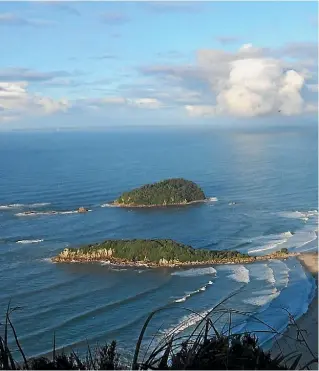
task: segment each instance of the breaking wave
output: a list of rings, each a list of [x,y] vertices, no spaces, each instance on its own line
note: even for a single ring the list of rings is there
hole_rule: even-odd
[[[208,281],[208,283],[196,290],[188,293],[184,296],[173,301],[177,303],[186,301],[186,300],[194,295],[204,291],[206,291],[206,290],[208,286],[213,284],[213,282],[212,281]]]
[[[16,243],[23,244],[28,244],[39,243],[45,241],[42,239],[31,239],[29,240],[20,240],[16,241]]]
[[[55,264],[52,260],[51,258],[44,258],[42,259],[41,260],[41,261],[52,264]]]
[[[285,218],[301,219],[303,220],[307,219],[307,221],[310,217],[317,216],[318,214],[318,210],[314,209],[316,210],[302,211],[296,211],[280,212],[278,215]]]
[[[294,236],[294,235],[291,231],[287,231],[276,235],[261,236],[254,239],[255,241],[259,241],[265,240],[266,244],[256,248],[248,250],[248,254],[255,253],[257,253],[269,250],[273,250],[277,248],[279,246],[287,242],[290,238]]]
[[[257,280],[258,281],[266,281],[273,285],[277,282],[275,278],[273,269],[267,264],[252,264],[249,269],[250,269],[250,276]]]
[[[268,304],[273,300],[280,295],[280,291],[279,291],[275,288],[269,291],[270,290],[260,291],[258,296],[248,298],[243,300],[244,303],[262,307]]]
[[[250,282],[249,271],[247,268],[242,265],[237,266],[231,267],[233,273],[228,276],[228,278],[230,278],[238,282],[248,283]]]
[[[215,269],[212,267],[208,267],[206,268],[194,268],[182,271],[178,271],[171,273],[172,276],[191,277],[204,275],[215,274],[217,273],[216,269]]]
[[[26,216],[30,216],[49,215],[60,215],[75,214],[82,213],[77,210],[72,210],[68,211],[50,211],[36,212],[30,211],[32,212],[24,212],[16,213],[15,216],[22,217]],[[89,212],[93,211],[90,209],[86,211]]]
[[[274,272],[272,268],[271,268],[266,264],[264,265],[266,269],[266,273],[265,277],[268,282],[272,284],[275,284],[276,280],[274,276]],[[256,278],[260,280],[262,278]]]
[[[268,263],[269,268],[272,269],[273,274],[275,279],[275,283],[276,287],[281,289],[287,287],[289,282],[289,276],[290,268],[288,267],[286,263],[280,260],[273,260]]]
[[[179,333],[196,324],[209,314],[212,309],[209,309],[197,314],[195,313],[182,317],[181,321],[180,322],[177,326],[174,325],[169,328],[167,330],[161,331],[165,333],[165,336],[170,337],[171,335],[175,335]]]
[[[44,203],[40,203],[24,204],[16,203],[14,204],[0,205],[0,210],[6,210],[22,208],[36,208],[46,206],[51,204],[47,202],[42,202]]]

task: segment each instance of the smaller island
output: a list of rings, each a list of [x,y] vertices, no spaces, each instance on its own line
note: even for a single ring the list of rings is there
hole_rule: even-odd
[[[160,181],[152,184],[148,184],[124,193],[112,203],[113,205],[121,207],[149,207],[177,205],[185,205],[197,202],[202,202],[206,200],[206,196],[200,187],[193,182],[182,178],[174,178]]]
[[[132,240],[107,240],[101,243],[92,244],[77,248],[66,248],[58,255],[51,260],[54,262],[98,262],[105,261],[111,264],[131,266],[164,267],[191,266],[196,265],[219,264],[236,264],[251,263],[256,261],[272,259],[282,259],[297,254],[289,253],[286,249],[264,256],[252,256],[235,251],[225,250],[220,251],[216,250],[198,249],[182,244],[170,239],[156,239],[152,240],[140,239],[134,239]]]

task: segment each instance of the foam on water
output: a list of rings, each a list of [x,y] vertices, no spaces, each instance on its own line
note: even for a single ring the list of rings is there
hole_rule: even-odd
[[[238,282],[248,283],[250,282],[249,271],[245,266],[241,265],[237,266],[231,266],[233,273],[228,276],[230,278]]]
[[[278,260],[273,260],[269,262],[268,261],[268,266],[272,269],[274,277],[275,277],[275,283],[276,287],[281,289],[287,287],[289,283],[289,275],[290,269],[284,261]]]
[[[271,290],[270,289],[270,293],[265,292],[264,294],[262,291],[258,293],[258,295],[242,300],[244,301],[244,303],[262,307],[268,304],[280,295],[280,291],[279,291],[275,288]]]
[[[177,303],[186,301],[186,300],[188,296],[185,296],[179,299],[176,299],[175,302]]]
[[[204,275],[215,274],[217,273],[216,269],[215,269],[212,267],[208,267],[206,268],[194,268],[186,270],[173,272],[171,274],[172,276],[191,277]]]
[[[198,323],[200,321],[210,312],[210,308],[209,310],[207,310],[197,314],[193,313],[189,315],[187,315],[181,318],[181,320],[177,326],[174,325],[169,328],[167,330],[161,331],[165,333],[165,336],[169,337],[174,334],[175,335]]]
[[[20,240],[16,241],[16,243],[23,244],[28,244],[39,243],[45,241],[42,239],[31,239],[29,240]]]
[[[212,281],[208,281],[208,283],[196,290],[188,293],[182,297],[175,300],[173,301],[177,303],[186,301],[189,298],[196,294],[198,294],[206,290],[208,286],[213,284],[213,282]]]
[[[259,281],[264,280],[270,283],[270,284],[274,285],[276,281],[273,270],[268,264],[254,264],[250,266],[250,276],[255,278],[255,279]]]
[[[31,216],[48,215],[59,215],[76,214],[80,214],[82,213],[77,210],[72,210],[68,211],[53,211],[35,212],[28,213],[24,212],[16,213],[15,216],[22,217],[20,216],[27,217]],[[90,209],[86,211],[89,212],[93,211]]]
[[[39,203],[23,204],[17,203],[4,205],[0,205],[0,210],[7,210],[21,208],[34,208],[46,206],[51,204],[47,202],[42,202],[44,203]]]
[[[267,251],[266,254],[270,253],[270,252],[266,250],[277,250],[278,246],[279,246],[287,242],[290,238],[294,236],[290,231],[289,231],[278,234],[274,234],[263,236],[256,237],[256,238],[251,241],[256,243],[258,247],[253,249],[248,249],[248,254],[260,253],[261,252]]]
[[[103,203],[105,204],[101,204],[100,207],[104,208],[105,207],[116,207],[118,206],[110,203]]]
[[[112,271],[119,271],[119,272],[123,271],[127,271],[127,268],[111,268]]]
[[[289,231],[282,233],[282,236],[287,237],[291,237],[294,235]]]
[[[316,285],[313,277],[305,271],[297,259],[288,259],[285,264],[281,264],[276,261],[270,263],[277,264],[278,268],[273,270],[281,275],[281,269],[283,268],[289,271],[289,284],[286,285],[283,290],[279,290],[270,295],[272,300],[267,302],[268,299],[264,298],[257,298],[255,304],[262,304],[261,309],[258,313],[257,317],[265,323],[280,332],[282,332],[288,324],[289,319],[287,313],[287,311],[293,316],[295,320],[307,311],[310,302],[313,299]],[[261,345],[266,342],[268,342],[272,335],[266,331],[270,329],[261,322],[250,320],[247,324],[245,331],[251,331],[253,332],[260,331],[259,339]]]
[[[55,262],[53,262],[51,258],[44,258],[40,260],[43,262],[50,263],[51,264],[55,264]]]
[[[287,211],[278,213],[278,215],[285,218],[302,219],[308,219],[315,216],[318,216],[318,210],[314,209],[316,210],[300,211]]]
[[[16,208],[22,207],[22,204],[9,204],[7,205],[0,205],[0,210],[8,210]]]

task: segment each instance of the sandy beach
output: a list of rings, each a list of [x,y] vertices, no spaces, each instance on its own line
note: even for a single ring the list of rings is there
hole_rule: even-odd
[[[272,355],[275,356],[280,353],[287,354],[291,353],[292,351],[296,351],[302,354],[299,364],[299,367],[303,367],[315,357],[318,358],[318,253],[305,253],[298,256],[298,258],[303,266],[315,277],[317,285],[315,296],[309,307],[308,311],[296,321],[297,326],[291,323],[282,337],[277,340],[271,350]],[[318,370],[318,361],[309,366],[309,369]],[[302,335],[303,335],[308,345],[308,348],[304,341],[296,341],[301,339]],[[301,335],[299,330],[303,330]]]

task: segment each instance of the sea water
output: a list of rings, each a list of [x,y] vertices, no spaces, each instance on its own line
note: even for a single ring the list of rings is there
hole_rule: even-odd
[[[297,317],[306,311],[313,294],[314,282],[296,259],[266,261],[248,265],[226,265],[178,269],[115,268],[105,262],[90,264],[52,264],[50,258],[66,247],[118,238],[170,238],[198,248],[239,250],[254,255],[267,254],[284,247],[293,252],[316,250],[317,212],[317,133],[315,128],[299,126],[281,130],[261,128],[223,130],[206,127],[178,128],[150,128],[96,132],[22,133],[0,133],[0,313],[3,317],[10,299],[12,306],[22,306],[11,316],[27,356],[49,353],[52,349],[53,332],[58,347],[82,349],[88,340],[90,344],[117,339],[120,348],[129,354],[133,350],[142,325],[150,312],[163,306],[168,308],[156,315],[149,325],[146,341],[156,332],[166,335],[170,331],[187,332],[219,302],[232,295],[225,303],[226,307],[254,314],[277,330],[282,331],[288,323],[287,311]],[[172,177],[182,177],[196,182],[210,198],[210,202],[178,207],[143,209],[124,209],[106,206],[123,192],[144,184]],[[234,321],[234,331],[250,330],[263,331],[266,327],[251,317],[237,316]],[[81,205],[93,211],[85,214],[75,212]],[[260,341],[265,344],[271,335],[260,333]],[[34,215],[23,215],[26,210],[36,211]]]

